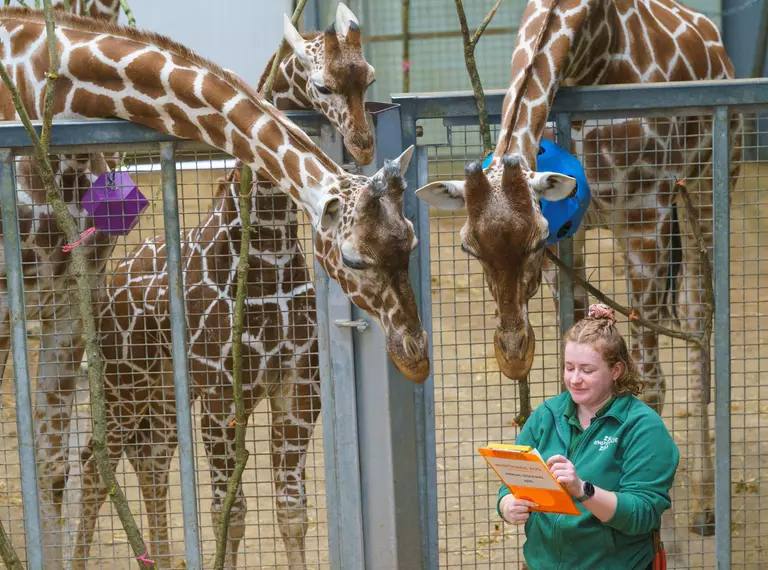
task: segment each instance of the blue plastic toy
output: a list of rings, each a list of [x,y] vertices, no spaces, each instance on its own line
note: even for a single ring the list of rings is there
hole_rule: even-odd
[[[559,201],[553,201],[541,200],[541,208],[543,216],[547,219],[549,227],[549,236],[547,240],[547,245],[552,245],[574,234],[577,230],[585,214],[590,202],[590,192],[583,166],[578,159],[548,139],[542,139],[537,160],[537,172],[545,171],[554,172],[570,176],[577,180],[577,190],[573,196]],[[487,168],[490,164],[492,159],[492,153],[483,161],[483,168]]]

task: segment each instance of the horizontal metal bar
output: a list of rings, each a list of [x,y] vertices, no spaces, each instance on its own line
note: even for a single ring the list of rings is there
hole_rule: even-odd
[[[658,111],[681,107],[692,107],[705,110],[727,105],[733,110],[746,106],[768,106],[768,78],[659,83],[639,85],[609,85],[582,87],[564,87],[559,89],[551,110],[552,115],[568,112],[572,119],[587,116],[596,116],[624,111],[631,115],[639,111],[648,114]],[[472,91],[392,94],[391,101],[402,105],[407,101],[413,101],[416,116],[420,119],[477,115],[476,103]],[[485,94],[489,115],[501,115],[502,105],[507,90],[487,90]]]
[[[155,130],[143,125],[120,119],[84,119],[80,120],[66,120],[54,121],[51,133],[51,147],[64,146],[118,144],[177,142],[184,140]],[[18,122],[0,122],[0,146],[13,149],[28,148],[32,146],[24,127]],[[326,120],[314,111],[295,111],[286,113],[287,117],[305,131],[319,132],[320,124]],[[40,122],[32,122],[39,134],[41,129]]]
[[[417,32],[408,34],[408,40],[422,40],[441,39],[458,37],[462,37],[462,30],[444,30],[433,32]],[[361,39],[363,44],[401,41],[405,39],[405,34],[400,33],[398,34],[393,34],[365,36]],[[498,35],[512,35],[517,33],[519,29],[517,25],[497,28],[488,28],[483,32],[483,36]]]

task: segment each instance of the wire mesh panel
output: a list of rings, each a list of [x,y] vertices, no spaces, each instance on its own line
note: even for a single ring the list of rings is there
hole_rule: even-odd
[[[281,192],[262,183],[253,191],[247,293],[245,302],[242,364],[247,422],[246,446],[251,454],[242,479],[242,492],[234,503],[228,536],[237,541],[237,568],[282,568],[305,557],[309,568],[328,568],[327,537],[311,228],[303,213]],[[94,306],[105,365],[105,393],[108,409],[108,444],[118,479],[149,548],[149,556],[163,568],[186,568],[175,393],[172,367],[167,245],[165,241],[160,160],[156,145],[120,147],[121,172],[127,172],[149,204],[129,234],[111,237],[101,232],[84,239],[93,279]],[[241,233],[239,218],[239,172],[233,159],[193,144],[182,144],[176,153],[183,277],[188,349],[188,371],[191,390],[197,500],[203,567],[212,567],[216,546],[217,523],[235,459],[235,409],[232,390],[231,334]],[[90,401],[84,356],[72,347],[70,328],[78,326],[78,306],[56,274],[58,261],[30,255],[23,258],[28,315],[39,317],[29,321],[29,354],[39,436],[38,447],[48,441],[51,457],[60,452],[52,473],[38,470],[42,497],[60,501],[64,524],[55,538],[61,557],[55,564],[62,568],[135,568],[136,561],[117,514],[100,482],[93,455]],[[3,457],[0,515],[20,555],[25,551],[13,398],[10,366],[5,375],[0,433]],[[21,239],[34,227],[39,252],[55,234],[54,228],[46,229],[42,206],[26,211],[30,194],[19,192]],[[105,165],[93,159],[72,164],[77,170],[60,178],[63,191],[84,193]],[[42,189],[23,156],[16,160],[17,187]],[[59,381],[44,377],[40,357],[55,364]],[[46,437],[46,430],[61,432],[69,441]],[[41,417],[51,419],[40,429]],[[69,370],[72,383],[63,382]]]
[[[676,182],[683,177],[711,254],[713,231],[711,114],[692,118],[672,111],[668,119],[643,121],[629,119],[573,120],[572,150],[590,172],[593,206],[574,242],[574,260],[590,283],[623,306],[637,309],[660,324],[695,335],[700,333],[703,300],[706,294],[690,218]],[[479,262],[460,250],[459,231],[465,222],[465,212],[449,213],[432,210],[430,223],[440,567],[511,568],[524,567],[521,547],[525,539],[523,528],[504,524],[495,511],[500,481],[475,450],[490,442],[512,443],[520,430],[515,420],[520,410],[518,383],[502,375],[493,354],[494,306]],[[733,370],[731,375],[732,559],[734,567],[756,568],[763,567],[760,481],[763,413],[759,380],[761,356],[758,324],[760,295],[760,163],[741,159],[746,141],[754,141],[755,119],[745,115],[746,137],[734,132],[732,160],[741,167],[732,187],[731,232],[731,337]],[[682,453],[672,493],[672,508],[663,515],[662,534],[671,568],[715,568],[715,549],[714,480],[715,404],[710,404],[702,417],[701,398],[714,398],[714,388],[703,383],[701,353],[692,342],[655,334],[619,315],[619,325],[646,380],[646,400],[657,408]],[[527,306],[536,341],[536,353],[529,380],[533,408],[561,391],[560,332],[557,306],[548,282],[557,283],[558,273],[552,270]],[[482,158],[482,145],[477,127],[452,118],[420,120],[424,135],[420,142],[428,151],[428,178],[419,183],[463,178],[464,164]],[[664,145],[652,141],[655,134],[668,138]],[[584,290],[575,288],[577,309]]]

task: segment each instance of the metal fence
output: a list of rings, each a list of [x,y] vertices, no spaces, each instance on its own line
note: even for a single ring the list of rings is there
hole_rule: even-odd
[[[762,79],[688,84],[560,89],[550,116],[562,145],[576,140],[575,153],[584,164],[599,162],[570,125],[578,121],[583,132],[593,125],[614,126],[636,117],[670,117],[670,121],[697,114],[715,129],[700,153],[687,159],[699,162],[709,149],[713,153],[714,177],[704,171],[700,180],[688,180],[692,190],[699,183],[713,182],[715,194],[703,199],[702,214],[714,242],[715,295],[714,370],[707,446],[715,452],[715,534],[711,537],[691,532],[695,505],[690,480],[703,474],[695,439],[695,403],[692,388],[698,377],[692,350],[686,342],[659,337],[659,363],[668,384],[662,416],[682,452],[672,497],[674,506],[664,515],[662,532],[671,568],[760,568],[766,565],[763,478],[766,468],[763,449],[768,443],[763,388],[760,381],[766,358],[759,321],[763,313],[764,258],[760,246],[766,236],[763,218],[766,165],[759,162],[757,114],[768,106],[768,83]],[[518,393],[516,383],[501,375],[493,354],[494,308],[479,263],[460,251],[458,234],[466,215],[420,210],[422,247],[420,251],[422,286],[430,279],[430,295],[422,297],[424,318],[430,320],[434,356],[431,383],[425,391],[425,410],[435,410],[425,423],[434,422],[433,441],[425,440],[425,471],[434,470],[428,481],[435,521],[428,515],[425,540],[433,557],[431,568],[522,568],[523,529],[502,524],[495,511],[499,481],[475,450],[489,442],[513,442],[517,434]],[[417,188],[436,180],[463,179],[463,166],[483,154],[472,93],[415,94],[392,96],[401,107],[405,145],[418,143],[418,170],[411,172],[410,187]],[[535,362],[529,378],[534,407],[561,390],[559,362],[561,327],[572,319],[573,292],[561,294],[558,313],[546,280],[528,306],[537,341]],[[584,246],[587,280],[625,306],[631,306],[628,266],[613,236],[623,212],[607,212],[608,226],[597,227],[587,219]],[[736,139],[743,158],[740,175],[729,196],[729,120],[731,112],[744,116],[745,136]],[[494,137],[497,132],[504,92],[490,90],[487,94]],[[611,179],[607,168],[591,191],[620,188],[624,181]],[[650,162],[644,183],[666,176],[668,164]],[[634,141],[617,137],[600,142],[630,154]],[[570,239],[559,245],[559,256],[571,262],[579,250]],[[619,318],[623,333],[632,336],[626,319]],[[642,342],[643,329],[634,331]]]
[[[136,227],[106,254],[106,284],[93,289],[120,319],[133,319],[125,353],[118,334],[100,336],[106,356],[106,401],[118,402],[108,437],[122,440],[123,453],[115,472],[155,559],[162,568],[211,568],[215,551],[214,496],[220,505],[226,485],[227,435],[226,420],[232,409],[225,376],[206,369],[227,335],[234,291],[216,290],[207,271],[231,271],[237,266],[233,245],[241,235],[221,224],[234,205],[222,180],[233,172],[234,160],[210,147],[178,139],[123,121],[57,122],[52,132],[52,153],[121,153],[122,166],[150,202]],[[279,471],[281,448],[290,453],[304,446],[305,492],[306,541],[303,547],[308,568],[329,568],[329,537],[336,537],[325,494],[338,496],[332,458],[325,463],[322,448],[336,449],[334,426],[333,380],[325,381],[321,422],[320,387],[317,361],[326,379],[331,369],[329,350],[328,302],[341,293],[329,289],[323,269],[314,267],[311,228],[286,195],[260,194],[251,244],[257,238],[265,259],[249,272],[248,315],[246,326],[270,356],[246,348],[243,371],[264,389],[253,389],[246,445],[252,454],[242,480],[247,513],[229,534],[242,533],[237,568],[285,567],[300,541],[301,500],[277,486],[278,479],[295,488],[294,473]],[[4,256],[11,313],[13,366],[4,375],[0,424],[0,517],[28,570],[43,569],[41,528],[50,527],[40,508],[52,479],[40,478],[40,497],[36,488],[35,423],[54,398],[72,402],[68,449],[64,450],[69,471],[62,499],[63,522],[52,541],[61,547],[58,560],[46,559],[46,568],[80,567],[83,561],[78,530],[95,522],[87,568],[134,568],[136,563],[116,512],[108,500],[93,512],[93,489],[86,483],[91,425],[85,363],[75,363],[58,336],[79,313],[75,301],[55,294],[53,279],[45,279],[47,260],[22,258],[19,241],[29,235],[25,198],[16,188],[36,187],[25,162],[31,152],[28,137],[19,124],[0,125]],[[338,163],[345,161],[341,141],[331,126],[314,112],[288,113]],[[41,377],[41,360],[68,359],[78,375],[74,389],[53,390]],[[311,326],[287,326],[280,312],[292,304],[306,315]],[[373,111],[373,121],[400,126],[397,112],[387,120],[387,104]],[[167,532],[152,520],[168,492]],[[289,259],[291,271],[272,270],[266,259]],[[140,319],[152,313],[165,324],[154,330]],[[273,338],[284,325],[295,335],[290,338]],[[315,308],[312,282],[317,280],[319,305]],[[145,378],[151,376],[154,389],[147,392]],[[331,314],[337,314],[344,303],[337,300]],[[36,225],[42,222],[41,212],[32,212]],[[333,477],[326,487],[326,469]],[[348,333],[342,328],[330,338]],[[294,459],[282,461],[287,470]],[[90,165],[80,169],[88,176]]]
[[[503,525],[494,511],[498,481],[475,450],[490,441],[512,441],[517,433],[517,385],[499,373],[492,352],[493,308],[479,266],[457,249],[462,216],[437,215],[412,193],[428,181],[461,175],[465,163],[481,156],[473,96],[468,93],[394,96],[397,106],[379,105],[371,115],[376,127],[377,156],[365,175],[412,143],[418,146],[409,174],[404,210],[421,240],[410,265],[410,276],[433,353],[431,377],[421,386],[405,381],[388,359],[382,332],[306,257],[307,268],[316,285],[317,348],[322,411],[307,452],[307,567],[386,569],[522,567],[522,529]],[[670,510],[663,519],[663,534],[671,568],[761,568],[765,563],[762,481],[767,412],[760,377],[765,364],[760,319],[764,312],[762,245],[764,199],[759,192],[765,165],[746,159],[729,198],[729,112],[744,113],[748,136],[757,129],[753,116],[768,105],[768,81],[733,81],[667,85],[562,89],[551,114],[565,143],[575,121],[617,124],[630,117],[701,115],[713,124],[714,188],[712,215],[716,294],[713,403],[709,406],[710,440],[715,452],[715,535],[702,536],[689,532],[694,505],[688,478],[701,472],[693,452],[691,385],[696,376],[686,343],[660,338],[659,360],[667,381],[667,397],[662,416],[683,452]],[[182,142],[124,122],[83,122],[53,129],[54,152],[124,152],[127,170],[153,202],[133,233],[119,241],[106,271],[112,277],[145,237],[165,233],[171,272],[181,279],[185,233],[204,223],[217,187],[216,179],[229,171],[232,160],[198,144]],[[166,334],[145,340],[143,347],[162,345],[173,354],[161,384],[167,391],[154,398],[147,420],[153,435],[176,424],[179,451],[164,470],[170,476],[170,567],[209,568],[214,550],[209,462],[222,451],[214,449],[200,397],[185,405],[185,382],[194,381],[193,357],[182,358],[185,325],[192,333],[196,325],[187,308],[186,322],[177,311]],[[38,345],[45,347],[44,326],[18,319],[12,333],[14,384],[4,381],[0,430],[0,516],[31,570],[42,569],[35,481],[32,400],[47,395],[36,393]],[[237,567],[258,568],[286,566],[287,560],[278,525],[269,444],[272,421],[262,400],[249,421],[248,447],[253,454],[244,478],[248,509]],[[558,356],[561,326],[568,321],[574,300],[567,287],[559,300],[560,318],[545,283],[529,307],[538,342],[536,361],[530,377],[534,405],[560,391]],[[26,134],[16,125],[3,126],[0,137],[5,249],[11,310],[24,312],[21,296],[23,262],[7,228],[18,227],[13,172],[19,156],[30,152]],[[71,566],[72,529],[82,519],[82,452],[90,431],[88,395],[81,378],[74,393],[69,455],[70,473],[63,499],[68,528],[56,539],[64,546],[62,568]],[[585,240],[586,274],[591,282],[623,304],[628,304],[627,269],[608,229],[588,229]],[[129,439],[117,474],[147,535],[148,513],[139,486],[168,455],[154,439]],[[135,564],[111,505],[101,509],[88,568],[128,568]],[[342,161],[341,144],[332,129],[310,112],[290,114],[335,160]],[[498,124],[503,92],[488,92],[491,120]],[[306,256],[311,255],[310,233],[300,214],[298,232]],[[566,242],[558,249],[563,260],[574,260],[573,244]],[[137,471],[130,462],[138,457],[151,460]],[[174,303],[180,308],[188,294],[177,291]],[[579,159],[590,159],[578,146]]]

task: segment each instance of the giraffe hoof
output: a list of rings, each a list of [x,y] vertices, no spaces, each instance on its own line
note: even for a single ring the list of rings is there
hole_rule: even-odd
[[[691,532],[701,536],[713,536],[715,533],[715,516],[713,510],[706,510],[706,511],[694,514],[693,523],[689,528]]]

